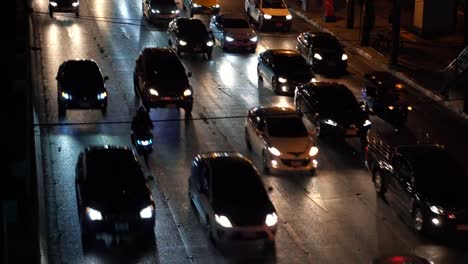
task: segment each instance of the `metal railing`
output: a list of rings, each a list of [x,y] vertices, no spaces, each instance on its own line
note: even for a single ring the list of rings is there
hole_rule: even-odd
[[[468,66],[468,46],[466,46],[460,53],[444,70],[444,72],[450,72],[455,73],[456,77],[461,75],[467,70]]]

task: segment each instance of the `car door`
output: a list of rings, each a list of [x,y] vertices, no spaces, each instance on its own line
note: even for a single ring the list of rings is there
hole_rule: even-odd
[[[410,216],[413,202],[414,186],[414,180],[412,167],[408,160],[400,154],[398,153],[392,158],[392,165],[393,169],[388,177],[389,189],[393,194],[392,199],[394,203],[398,210],[406,216]]]
[[[212,173],[210,168],[208,167],[206,163],[203,163],[202,169],[200,175],[201,182],[200,183],[199,199],[200,207],[200,214],[202,221],[207,225],[210,220],[210,216],[214,215],[213,214],[212,201],[212,190],[211,181]]]
[[[79,157],[78,158],[75,170],[75,175],[76,173],[75,179],[76,197],[77,201],[77,205],[80,216],[81,218],[81,213],[83,206],[83,202],[82,191],[84,180],[84,174],[83,157],[83,153],[80,153]]]
[[[265,126],[265,118],[261,116],[256,116],[254,120],[254,129],[255,129],[253,138],[252,139],[252,146],[255,152],[259,154],[261,154],[265,146]]]
[[[140,96],[142,96],[146,93],[144,93],[145,85],[145,80],[144,76],[146,59],[145,56],[141,55],[140,56],[136,62],[136,70],[137,86]]]
[[[269,57],[270,55],[268,51],[261,53],[259,56],[258,70],[259,76],[260,77],[264,79],[266,78],[265,74],[265,70],[267,66],[265,65],[268,63]]]
[[[271,84],[273,76],[274,76],[274,66],[275,68],[274,61],[274,57],[271,53],[267,53],[267,55],[264,66],[263,70],[264,74],[264,80]]]
[[[299,105],[300,109],[304,116],[312,122],[315,123],[317,115],[316,114],[318,109],[318,105],[319,103],[316,98],[314,93],[313,93],[308,89],[302,89],[301,92],[301,97],[299,101]]]
[[[307,34],[302,34],[298,37],[298,41],[297,48],[298,52],[308,61],[309,61],[308,56],[309,56],[308,51],[309,47],[308,36]]]

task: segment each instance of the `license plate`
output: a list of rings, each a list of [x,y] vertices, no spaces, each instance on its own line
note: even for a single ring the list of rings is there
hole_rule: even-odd
[[[202,49],[198,47],[193,48],[194,51],[201,51]]]
[[[329,66],[336,66],[336,62],[329,62]]]
[[[464,231],[468,231],[468,224],[463,224],[461,225],[457,225],[456,228],[458,230]]]
[[[279,22],[278,21],[275,25],[278,27],[284,26],[283,25],[283,23]]]
[[[79,106],[80,104],[80,107],[90,107],[90,103],[86,102],[80,102]]]
[[[129,229],[128,223],[115,223],[114,227],[115,229],[115,231],[128,231]]]
[[[357,130],[353,129],[347,129],[345,133],[347,135],[356,135],[357,134]]]
[[[244,232],[243,237],[248,239],[255,238],[256,237],[255,233],[249,232],[250,233],[245,233]]]
[[[166,104],[166,107],[169,108],[176,108],[177,106],[177,105],[173,103]]]
[[[291,166],[296,167],[297,167],[301,166],[301,162],[299,161],[292,161],[291,164]]]

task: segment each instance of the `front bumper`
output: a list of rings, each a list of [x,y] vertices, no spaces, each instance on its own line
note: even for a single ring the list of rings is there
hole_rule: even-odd
[[[337,59],[324,59],[320,60],[314,59],[313,62],[313,68],[320,71],[335,71],[342,72],[346,70],[347,66],[347,60],[344,61],[339,58],[335,58]]]
[[[198,7],[192,7],[191,9],[191,13],[194,14],[204,14],[215,15],[219,14],[220,10],[220,8],[219,7],[205,6],[202,6]]]
[[[427,209],[426,214],[427,222],[429,227],[431,231],[448,232],[468,232],[468,211],[458,212],[447,212],[442,215],[438,215]]]
[[[178,17],[179,17],[179,14],[171,14],[173,13],[163,14],[151,13],[150,17],[150,21],[153,22],[169,22]]]
[[[184,46],[183,46],[179,44],[177,47],[178,51],[186,53],[211,53],[213,49],[213,46],[208,46],[205,44],[192,45],[188,44]],[[214,43],[213,44],[214,46]]]
[[[294,172],[298,172],[311,171],[317,169],[318,163],[317,156],[311,156],[296,157],[284,155],[279,156],[275,156],[269,153],[267,154],[268,158],[267,162],[268,162],[267,166],[272,170],[277,171]]]
[[[68,109],[101,109],[106,107],[107,105],[107,98],[102,100],[94,99],[88,99],[86,100],[82,99],[70,100],[60,99],[63,106]]]
[[[235,39],[234,41],[229,42],[225,40],[224,43],[224,47],[230,49],[240,49],[251,50],[255,50],[257,46],[257,42],[252,41],[248,39],[243,40],[239,40]]]
[[[274,27],[277,28],[283,28],[285,27],[290,28],[292,24],[292,20],[288,20],[284,17],[278,18],[273,17],[272,19],[264,19],[263,22],[265,25],[269,25]]]
[[[233,228],[226,228],[215,225],[213,233],[215,239],[222,242],[235,242],[233,241],[242,242],[247,242],[270,241],[274,241],[276,232],[277,226],[269,227],[265,225],[253,226],[238,227],[234,226]]]
[[[300,88],[309,83],[310,82],[305,83],[293,82],[288,81],[285,83],[280,83],[278,80],[277,85],[278,85],[277,90],[279,93],[287,95],[294,95],[296,89],[299,88]]]
[[[84,223],[86,232],[95,234],[100,233],[144,233],[153,232],[155,224],[155,217],[147,219],[138,219],[129,217],[125,217],[117,219],[104,219],[100,221],[91,221],[87,219]]]
[[[370,126],[365,126],[367,127],[361,126],[359,127],[354,125],[350,125],[346,127],[344,127],[340,125],[334,126],[327,124],[322,121],[320,129],[323,131],[319,132],[325,135],[325,134],[331,136],[348,138],[357,137],[365,137]]]
[[[146,103],[149,107],[156,108],[184,108],[188,106],[193,104],[193,97],[191,96],[184,97],[184,96],[173,97],[165,96],[167,97],[161,96],[149,96],[149,98],[147,98]]]

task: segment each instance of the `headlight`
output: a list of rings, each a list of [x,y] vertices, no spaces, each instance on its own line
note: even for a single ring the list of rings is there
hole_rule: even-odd
[[[212,7],[214,8],[219,8],[220,6],[221,5],[217,4]]]
[[[250,41],[255,42],[257,42],[258,38],[257,36],[250,38]]]
[[[230,37],[231,36],[227,36],[225,37],[226,41],[230,42],[234,41],[234,38]]]
[[[190,96],[192,93],[190,89],[186,89],[185,91],[184,89],[183,95],[186,96]]]
[[[179,44],[182,46],[188,45],[187,44],[187,42],[183,40],[179,40]]]
[[[309,154],[309,156],[313,156],[317,155],[319,150],[318,149],[316,146],[312,146],[310,149]]]
[[[148,146],[148,145],[152,144],[152,140],[150,139],[146,140],[138,140],[136,141],[138,145],[144,146]]]
[[[278,80],[280,83],[286,83],[287,81],[287,79],[282,77],[279,77]]]
[[[392,106],[388,106],[389,111],[390,110],[393,110],[395,108]]]
[[[273,147],[268,147],[269,152],[273,155],[276,156],[280,156],[281,153],[277,148]]]
[[[156,89],[150,88],[149,91],[151,95],[158,96],[159,95]]]
[[[412,106],[407,106],[407,110],[412,111],[413,110]]]
[[[322,60],[322,56],[318,53],[315,53],[314,56],[314,58],[318,60]]]
[[[51,6],[56,7],[57,5],[57,3],[55,2],[49,2]]]
[[[201,5],[194,3],[193,2],[193,7],[197,8],[200,7],[201,7]]]
[[[151,12],[154,13],[160,13],[160,11],[159,10],[151,9]]]
[[[78,0],[77,2],[72,3],[73,8],[74,7],[77,7],[79,4]]]
[[[396,83],[398,84],[395,84],[395,88],[400,89],[401,89],[405,86],[404,85],[400,83]]]
[[[268,20],[272,18],[272,16],[268,14],[264,14],[263,17]]]
[[[143,219],[147,219],[152,217],[153,215],[153,213],[154,209],[152,205],[151,205],[149,206],[148,206],[140,211],[140,217]]]
[[[287,20],[291,20],[292,19],[292,15],[287,15],[286,18]]]
[[[106,98],[107,97],[107,93],[105,92],[101,92],[103,93],[99,93],[97,96],[97,99],[100,100],[102,100]]]
[[[430,205],[430,210],[436,214],[440,215],[444,214],[444,209],[441,207],[436,205],[432,205],[431,207]]]
[[[69,100],[73,99],[71,98],[73,97],[69,94],[65,92],[62,92],[61,95],[64,99]]]
[[[86,213],[88,216],[90,220],[95,221],[99,221],[103,219],[102,216],[102,215],[99,211],[89,207],[86,207]]]
[[[311,79],[312,83],[316,83],[317,81],[318,80],[314,77]]]
[[[172,10],[171,13],[176,14],[178,14],[180,12],[177,8],[177,10]]]
[[[215,214],[215,221],[220,225],[223,227],[228,228],[232,228],[232,224],[231,223],[227,217],[223,215],[219,215]]]
[[[278,218],[275,212],[272,213],[267,215],[265,220],[265,224],[270,227],[271,227],[277,224],[278,220]]]
[[[337,126],[337,124],[334,120],[330,119],[327,119],[323,121],[325,124],[333,126]]]
[[[213,46],[214,42],[213,44],[213,40],[212,42],[211,40],[207,42],[206,45],[210,47]]]
[[[341,58],[343,61],[347,60],[348,58],[347,54],[343,54]]]
[[[370,121],[366,119],[364,122],[363,126],[367,126],[371,125],[371,121]]]

